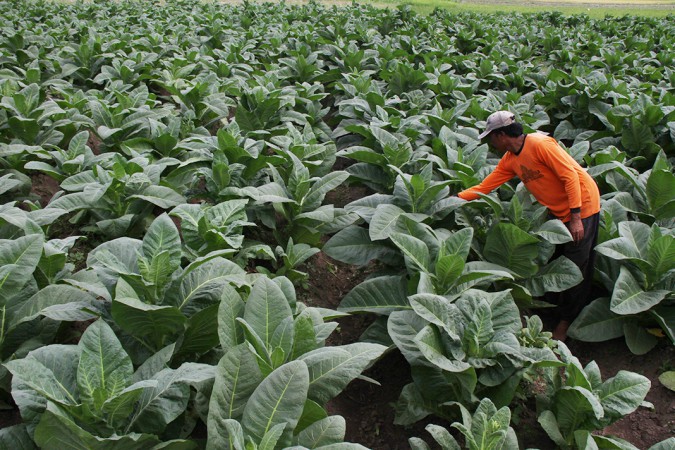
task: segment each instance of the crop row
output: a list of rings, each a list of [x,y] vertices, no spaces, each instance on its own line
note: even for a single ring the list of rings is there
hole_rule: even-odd
[[[470,205],[452,195],[479,182],[496,164],[495,156],[478,137],[478,127],[493,110],[509,108],[530,131],[545,131],[555,136],[598,182],[603,197],[595,288],[599,296],[573,324],[569,335],[582,340],[607,340],[623,336],[632,352],[643,354],[660,344],[659,334],[675,343],[675,178],[672,159],[675,152],[675,29],[671,20],[627,17],[599,20],[559,14],[484,16],[437,11],[425,18],[406,9],[380,10],[363,6],[328,8],[312,3],[303,6],[144,1],[64,3],[31,0],[0,3],[5,22],[0,40],[0,348],[2,396],[18,406],[24,423],[0,430],[0,441],[10,447],[137,448],[361,448],[344,442],[345,424],[341,416],[328,416],[325,405],[386,351],[400,351],[411,365],[413,382],[404,388],[396,407],[398,424],[411,424],[431,414],[455,421],[470,448],[518,448],[508,406],[528,391],[522,387],[536,379],[547,387],[538,403],[539,423],[560,448],[633,448],[621,439],[591,434],[641,406],[650,386],[644,375],[623,371],[605,382],[594,362],[583,368],[563,343],[553,341],[537,316],[520,319],[538,308],[544,295],[576,285],[582,275],[565,257],[549,261],[555,246],[572,238],[516,181]],[[345,263],[374,268],[371,276],[345,296],[337,311],[304,305],[295,294],[309,279],[302,266],[319,251]],[[378,315],[360,344],[324,346],[340,315],[364,312]],[[333,190],[365,185],[367,195],[339,208],[326,200]],[[46,178],[58,183],[56,193],[40,203],[34,191]],[[445,448],[458,448],[447,429],[431,426],[432,436]],[[67,335],[78,324],[89,325],[75,344]],[[427,448],[421,438],[410,438],[413,448]],[[207,438],[198,439],[200,424],[207,425]]]

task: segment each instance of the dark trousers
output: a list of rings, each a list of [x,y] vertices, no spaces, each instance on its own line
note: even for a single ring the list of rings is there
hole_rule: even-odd
[[[582,220],[584,231],[584,237],[580,243],[571,242],[557,245],[552,259],[565,256],[577,265],[582,273],[583,279],[579,284],[559,293],[548,293],[554,295],[547,295],[547,300],[557,305],[556,312],[560,320],[573,321],[585,306],[590,303],[594,271],[595,252],[594,248],[597,242],[599,222],[599,212]]]

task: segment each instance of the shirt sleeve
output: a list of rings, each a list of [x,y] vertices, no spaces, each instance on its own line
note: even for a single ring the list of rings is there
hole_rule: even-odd
[[[492,172],[479,184],[463,191],[462,191],[456,195],[465,200],[474,200],[479,198],[478,193],[488,194],[503,184],[512,179],[515,175],[515,173],[507,167],[503,157],[499,162],[494,171]]]
[[[563,184],[568,198],[569,207],[571,211],[575,210],[579,211],[582,205],[581,186],[579,175],[574,167],[579,164],[555,142],[551,142],[539,149],[541,161],[556,174]]]

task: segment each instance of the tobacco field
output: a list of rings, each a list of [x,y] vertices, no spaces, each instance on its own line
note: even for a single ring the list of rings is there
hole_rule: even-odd
[[[375,393],[386,387],[372,377],[393,354],[401,360],[409,377],[390,406],[394,425],[410,430],[404,442],[392,442],[386,448],[504,450],[532,448],[521,435],[524,404],[542,437],[541,449],[637,449],[642,445],[602,431],[633,412],[654,407],[646,398],[655,383],[637,367],[606,376],[595,361],[582,364],[568,344],[551,339],[546,293],[563,291],[582,280],[578,268],[564,257],[551,260],[555,245],[573,240],[566,227],[533,199],[517,179],[475,202],[464,202],[454,194],[481,181],[499,159],[478,136],[489,113],[505,108],[513,112],[528,132],[549,132],[593,176],[601,191],[602,209],[593,298],[568,331],[575,345],[620,342],[632,357],[663,358],[660,383],[675,391],[675,363],[665,359],[675,343],[675,18],[565,16],[559,13],[478,15],[437,10],[425,17],[406,7],[379,9],[365,5],[330,7],[311,2],[303,5],[142,0],[69,2],[6,0],[1,2],[0,63],[0,406],[14,418],[0,427],[0,449],[360,449],[366,442],[349,442],[346,415],[332,402],[354,383],[367,383]],[[334,305],[326,301],[315,273],[320,264],[339,278],[348,270],[359,275]],[[342,343],[348,317],[362,317],[357,339]],[[650,450],[674,449],[675,439],[666,433]]]

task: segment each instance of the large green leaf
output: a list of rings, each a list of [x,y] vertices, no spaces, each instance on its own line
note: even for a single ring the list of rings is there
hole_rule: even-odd
[[[179,233],[175,225],[167,214],[162,214],[153,221],[143,238],[142,251],[144,256],[147,260],[152,261],[163,252],[167,252],[169,256],[168,263],[169,268],[163,270],[168,270],[170,274],[180,266],[181,254],[181,243]]]
[[[42,235],[43,231],[38,223],[29,216],[33,215],[36,212],[45,214],[48,217],[52,216],[59,217],[54,210],[38,210],[32,213],[27,213],[21,209],[15,207],[13,203],[9,203],[0,206],[0,221],[5,222],[15,228],[14,232],[10,232],[9,229],[5,230],[1,236],[8,238],[15,238],[22,235],[24,236],[33,235]],[[15,234],[15,232],[19,232],[19,234]]]
[[[102,412],[105,417],[108,424],[113,428],[118,429],[122,427],[135,408],[137,401],[145,389],[154,389],[158,383],[154,380],[142,380],[131,385],[115,396],[105,401],[102,408]]]
[[[1,195],[17,187],[22,185],[22,181],[17,179],[13,179],[13,174],[8,174],[0,177],[0,195]],[[48,169],[52,167],[47,165]],[[28,166],[27,163],[24,167]]]
[[[273,363],[273,367],[279,367],[284,361],[291,360],[287,357],[292,354],[293,349],[294,327],[295,323],[293,317],[287,317],[278,325],[273,334],[270,344],[270,349],[272,349]]]
[[[672,437],[653,445],[648,449],[650,450],[673,450],[675,447],[675,437]]]
[[[128,198],[141,199],[164,209],[168,209],[176,206],[185,203],[185,198],[172,189],[168,187],[156,185],[152,185],[143,190],[142,194],[133,195]]]
[[[395,205],[389,204],[380,204],[377,207],[370,223],[369,231],[369,235],[372,241],[382,240],[387,238],[396,230],[396,226],[400,216],[406,212]]]
[[[647,180],[646,187],[647,199],[651,208],[652,213],[656,219],[668,219],[675,216],[675,200],[672,193],[675,192],[675,176],[672,171],[666,170],[653,169]]]
[[[470,251],[474,233],[473,228],[467,227],[452,233],[444,242],[444,255],[458,255],[462,260],[466,260]]]
[[[504,223],[500,223],[493,227],[488,234],[483,252],[485,258],[490,262],[501,265],[517,273],[522,277],[530,277],[536,273],[537,267],[535,260],[539,252],[539,240],[530,235],[513,224]]]
[[[38,449],[28,432],[25,424],[21,424],[5,427],[0,429],[0,448],[16,450],[31,450]]]
[[[431,294],[417,294],[408,298],[413,309],[419,316],[441,328],[453,339],[460,340],[457,327],[457,322],[461,320],[461,314],[456,305],[452,304],[448,299],[442,296]]]
[[[374,259],[381,259],[385,261],[396,260],[398,252],[395,249],[381,243],[376,243],[371,240],[367,229],[355,225],[352,225],[340,231],[329,239],[327,243],[323,246],[323,250],[327,255],[336,260],[346,263],[361,266],[366,264]]]
[[[345,206],[345,210],[356,214],[364,220],[369,223],[372,219],[377,207],[381,204],[391,204],[393,200],[393,195],[377,194],[373,194],[368,196],[360,198],[351,202]]]
[[[437,443],[439,443],[444,450],[461,450],[457,442],[447,429],[439,425],[429,424],[425,428],[432,436]]]
[[[482,357],[484,346],[491,340],[495,333],[492,318],[492,311],[489,304],[485,300],[481,299],[475,303],[468,302],[463,298],[457,303],[459,310],[463,313],[466,322],[462,340],[466,346],[466,350],[469,355],[475,357]]]
[[[429,251],[425,243],[421,240],[409,235],[396,232],[392,232],[389,237],[392,241],[403,253],[406,257],[406,260],[412,264],[414,271],[429,272],[430,270],[430,258]]]
[[[317,329],[315,329],[311,311],[306,309],[299,314],[294,320],[293,331],[293,348],[289,359],[297,359],[302,355],[317,348],[318,342],[320,342],[317,338]]]
[[[473,312],[475,307],[483,302],[488,303],[491,313],[491,318],[492,326],[495,332],[501,331],[505,331],[511,334],[517,333],[522,329],[519,310],[510,292],[511,291],[488,292],[476,289],[472,289],[463,293],[456,303],[465,316],[464,322],[469,324],[472,320]]]
[[[214,304],[198,312],[188,319],[186,326],[181,345],[176,354],[176,358],[186,358],[204,354],[218,346],[219,342],[218,327],[218,313],[219,309],[218,305]]]
[[[547,292],[561,292],[579,284],[584,279],[577,265],[564,256],[561,256],[542,267],[536,275],[527,279],[525,284],[532,296],[541,297]]]
[[[31,433],[39,421],[46,407],[49,397],[56,402],[59,392],[65,396],[65,402],[57,400],[57,403],[72,405],[79,403],[77,392],[77,364],[79,357],[79,351],[76,345],[60,345],[52,344],[32,351],[24,360],[36,361],[38,365],[30,365],[25,380],[18,376],[14,376],[12,386],[12,395],[20,411],[24,423],[28,425]],[[33,376],[37,379],[30,380]]]
[[[92,196],[91,192],[76,192],[64,195],[50,202],[46,207],[50,209],[58,209],[70,212],[82,209],[90,208],[95,201],[105,191],[100,191],[100,194],[96,196]]]
[[[568,229],[563,222],[557,219],[549,220],[543,223],[534,234],[541,237],[552,244],[556,245],[566,243],[572,241],[572,237]]]
[[[140,274],[145,285],[152,288],[153,295],[152,296],[153,302],[169,280],[172,273],[178,267],[169,259],[171,258],[169,252],[165,250],[158,254],[151,260],[149,260],[143,257],[138,260]]]
[[[46,367],[40,362],[31,357],[7,362],[4,366],[13,374],[16,383],[20,380],[23,384],[37,392],[42,396],[52,401],[65,405],[76,405],[78,402],[74,392],[70,392],[67,385],[64,385],[55,375],[52,370]],[[22,402],[19,399],[18,403]],[[13,389],[13,392],[17,389]]]
[[[629,126],[625,126],[623,129],[621,142],[624,147],[638,152],[643,149],[649,143],[654,142],[654,137],[649,126],[636,117],[631,117]]]
[[[611,311],[609,298],[604,297],[594,300],[592,303],[585,307],[569,328],[568,335],[575,339],[588,342],[602,342],[623,336],[623,323],[627,319]]]
[[[204,243],[199,231],[199,222],[204,213],[202,206],[195,204],[182,203],[170,211],[170,215],[178,217],[180,220],[180,233],[186,245],[191,248],[200,248]]]
[[[207,449],[214,449],[229,448],[229,443],[232,439],[224,423],[225,419],[240,419],[247,403],[252,394],[263,378],[255,358],[247,346],[243,344],[229,350],[220,361],[216,369],[216,374],[211,397],[208,418],[208,432]]]
[[[245,439],[243,429],[241,425],[237,420],[231,419],[223,419],[220,425],[223,431],[223,439],[220,439],[215,446],[211,441],[207,441],[207,449],[219,448],[227,448],[237,450],[245,450]]]
[[[237,321],[242,328],[245,342],[248,344],[258,359],[259,364],[264,376],[267,376],[273,369],[272,353],[275,349],[270,349],[269,347],[250,325],[243,318],[238,318]]]
[[[368,366],[384,352],[386,347],[378,344],[362,343],[356,343],[337,347],[330,347],[320,348],[303,355],[298,359],[305,362],[308,368],[310,383],[308,397],[322,404],[327,402],[338,394]]]
[[[649,448],[649,450],[671,450],[675,449],[675,437],[672,437],[660,442]]]
[[[598,398],[591,392],[584,388],[576,386],[565,387],[557,391],[555,395],[554,412],[556,416],[559,427],[565,433],[569,433],[580,428],[585,421],[592,417],[600,420],[604,415],[604,411]]]
[[[335,443],[321,446],[316,448],[315,450],[367,450],[367,448],[362,445],[354,443],[344,442],[339,443]]]
[[[613,377],[605,381],[597,390],[597,394],[604,409],[610,413],[616,419],[629,414],[636,410],[642,403],[651,386],[649,379],[642,375],[632,372],[621,370]]]
[[[295,430],[298,433],[310,426],[312,424],[328,417],[328,413],[326,411],[323,406],[322,406],[310,399],[308,399],[305,404],[302,415]]]
[[[239,199],[237,200],[232,200],[220,203],[206,210],[206,216],[211,223],[222,225],[230,224],[233,222],[238,220],[245,221],[246,217],[245,208],[249,201],[248,199]]]
[[[339,311],[348,312],[371,312],[379,314],[388,314],[394,311],[402,309],[411,309],[405,293],[406,289],[404,281],[401,277],[395,276],[384,276],[367,280],[353,288],[343,299],[338,308]]]
[[[664,235],[652,238],[648,251],[648,262],[653,270],[646,274],[648,279],[657,282],[670,275],[675,271],[675,236],[671,235]],[[657,232],[657,228],[653,227],[652,232],[654,236]]]
[[[133,221],[136,216],[133,214],[126,214],[116,218],[101,220],[96,222],[96,225],[101,233],[110,237],[117,237],[124,236],[129,230]]]
[[[80,352],[80,357],[77,375],[77,382],[81,401],[93,408],[94,411],[100,411],[105,401],[116,396],[133,382],[133,367],[130,359],[111,328],[102,320],[98,320],[89,326],[82,336],[78,345]]]
[[[279,423],[271,427],[259,442],[258,450],[275,450],[277,443],[281,437],[283,433],[284,428],[286,427],[286,423]]]
[[[308,193],[303,200],[302,204],[304,208],[311,208],[315,209],[319,207],[325,196],[328,192],[336,188],[349,178],[349,173],[342,171],[335,171],[326,175],[312,185]]]
[[[139,273],[138,262],[138,257],[142,250],[142,241],[125,237],[102,243],[87,255],[87,266],[107,270],[116,274],[135,274]],[[112,283],[116,282],[116,277],[112,276]],[[106,282],[107,278],[102,281]]]
[[[244,307],[244,302],[234,288],[226,284],[223,288],[218,311],[218,334],[221,347],[226,351],[234,347],[240,340],[242,335],[241,330],[237,323],[237,319],[243,315]]]
[[[203,263],[185,274],[170,285],[162,303],[174,306],[183,312],[186,316],[190,316],[208,306],[218,303],[223,290],[228,283],[239,284],[243,279],[245,273],[243,269],[236,264],[221,257],[217,257]]]
[[[645,327],[641,325],[636,321],[628,320],[624,322],[624,332],[626,344],[631,352],[636,355],[642,355],[647,353],[655,347],[658,343],[658,338],[647,331]]]
[[[541,426],[547,434],[550,439],[563,449],[567,444],[563,436],[559,427],[554,413],[549,410],[545,410],[538,416],[538,421]]]
[[[644,291],[626,266],[621,266],[619,276],[617,280],[612,294],[610,307],[613,313],[624,315],[635,314],[646,311],[659,304],[671,291],[661,290]]]
[[[445,352],[439,331],[436,327],[429,325],[422,329],[415,338],[414,341],[427,360],[441,369],[453,373],[458,372],[462,372],[471,368],[471,365],[464,361],[449,358],[445,354]]]
[[[439,258],[436,262],[435,267],[435,273],[438,287],[443,294],[449,291],[461,275],[463,272],[466,265],[464,260],[459,254],[450,254]]]
[[[381,154],[368,147],[355,145],[344,149],[339,152],[337,156],[344,157],[348,157],[357,161],[371,163],[380,166],[386,166],[387,162],[386,158]]]
[[[315,422],[300,432],[297,437],[297,444],[312,449],[325,445],[342,443],[346,432],[346,423],[344,418],[340,416],[329,416]]]
[[[153,377],[162,370],[168,367],[176,346],[175,342],[163,348],[148,358],[138,367],[134,373],[134,382],[149,379]]]
[[[141,450],[158,448],[186,450],[196,448],[196,444],[185,440],[173,441],[178,447],[171,446],[171,441],[165,442],[163,446],[159,447],[160,441],[157,436],[150,434],[129,433],[122,435],[114,435],[108,438],[96,436],[81,428],[69,417],[57,409],[55,405],[50,404],[35,431],[35,441],[40,448],[62,448],[84,450]]]
[[[387,329],[391,338],[408,362],[413,367],[420,362],[426,361],[420,349],[415,339],[418,333],[429,323],[413,311],[394,311],[389,317],[387,324]]]
[[[157,350],[165,344],[166,339],[174,338],[184,331],[187,319],[178,309],[172,306],[159,306],[148,304],[133,298],[123,298],[115,298],[112,304],[112,314],[116,324],[125,331],[133,336],[147,339],[155,345]]]
[[[292,316],[291,308],[287,299],[280,287],[267,277],[261,277],[255,283],[252,288],[246,303],[244,314],[244,319],[251,327],[254,332],[261,338],[268,349],[275,330],[285,319]]]
[[[641,450],[629,442],[625,440],[615,436],[604,436],[590,433],[586,431],[587,434],[592,441],[595,443],[590,445],[595,445],[599,448],[605,449],[628,450]],[[577,434],[579,431],[575,433],[575,439]]]
[[[619,223],[619,233],[621,237],[610,240],[596,246],[596,251],[611,258],[619,260],[629,260],[637,262],[646,262],[648,245],[651,232],[650,227],[644,223],[629,221]]]
[[[8,299],[15,295],[31,277],[40,259],[43,250],[44,236],[36,234],[24,236],[11,240],[0,239],[0,305],[4,305]]]
[[[71,286],[53,284],[47,286],[39,291],[25,302],[21,304],[20,308],[11,314],[12,319],[11,322],[12,326],[24,322],[32,320],[39,315],[43,315],[56,320],[86,321],[96,316],[83,310],[85,308],[92,308],[92,303],[95,297],[86,292]]]
[[[513,280],[515,275],[503,266],[483,261],[470,261],[465,264],[462,275],[456,280],[455,285],[450,291],[452,293],[460,293],[469,289],[474,286],[500,280],[507,279]]]
[[[308,392],[309,386],[309,374],[306,364],[301,361],[291,361],[275,370],[259,384],[249,399],[245,407],[241,423],[245,431],[259,441],[273,427],[278,424],[287,424],[282,442],[289,439],[301,416]]]
[[[396,406],[396,415],[394,421],[395,425],[411,425],[433,413],[434,405],[424,399],[421,393],[415,383],[410,383],[403,387]]]
[[[158,435],[166,431],[168,425],[186,411],[191,394],[190,386],[201,392],[209,388],[215,376],[215,368],[211,365],[195,363],[185,363],[176,369],[164,369],[152,377],[149,381],[156,381],[156,387],[143,390],[132,415],[128,418],[127,432],[131,430],[144,433],[152,433]]]

